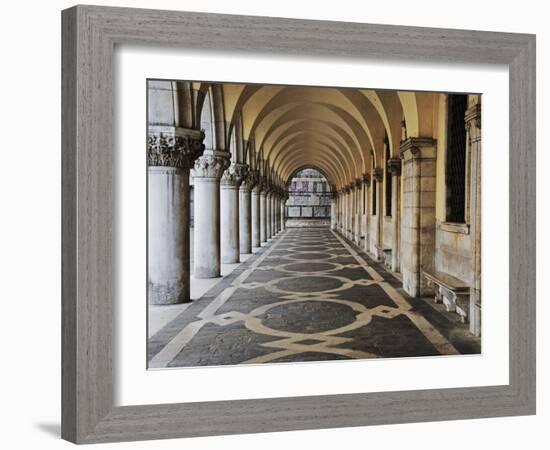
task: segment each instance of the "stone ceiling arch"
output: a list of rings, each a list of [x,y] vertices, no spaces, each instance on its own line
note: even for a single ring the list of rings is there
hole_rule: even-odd
[[[326,160],[327,165],[333,167],[335,172],[339,174],[338,179],[348,179],[353,177],[353,174],[350,168],[344,165],[341,159],[335,157],[334,149],[330,148],[323,142],[315,143],[312,149],[316,151],[309,153],[304,153],[303,148],[304,144],[298,141],[289,148],[285,159],[280,160],[275,167],[279,172],[283,173],[288,170],[288,168],[292,160],[298,155],[307,160],[309,158],[317,158]],[[309,141],[306,145],[312,145]]]

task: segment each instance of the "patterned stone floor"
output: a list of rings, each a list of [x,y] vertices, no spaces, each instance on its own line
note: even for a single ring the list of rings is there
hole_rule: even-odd
[[[400,288],[400,282],[364,253],[355,251],[348,242],[326,228],[291,228],[274,239],[264,248],[151,337],[148,343],[149,368],[180,367],[191,366],[336,360],[362,358],[407,357],[480,353],[480,340],[467,333],[467,326],[458,322],[453,314],[445,313],[429,300],[409,298]]]

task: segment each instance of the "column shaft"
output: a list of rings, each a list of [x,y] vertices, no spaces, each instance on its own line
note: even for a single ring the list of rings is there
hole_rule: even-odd
[[[221,228],[220,229],[221,251],[221,262],[227,264],[238,263],[240,250],[239,239],[239,187],[235,184],[228,184],[222,183],[220,189]]]
[[[388,162],[392,178],[392,206],[391,210],[392,220],[392,234],[393,238],[391,271],[398,272],[400,271],[400,257],[401,247],[400,242],[401,238],[400,234],[401,222],[401,162],[400,158],[391,158]]]
[[[283,232],[285,229],[285,201],[287,201],[283,198],[281,199],[280,208],[280,227]]]
[[[478,103],[470,107],[466,112],[465,119],[470,149],[470,222],[471,244],[471,270],[473,278],[473,285],[470,292],[470,315],[469,319],[470,325],[470,332],[477,336],[481,336],[481,149],[481,105]]]
[[[366,253],[369,249],[370,235],[371,235],[369,227],[370,225],[369,217],[369,213],[371,206],[369,195],[369,189],[371,181],[369,174],[363,174],[363,184],[365,204],[363,221],[364,225],[364,237],[363,248]]]
[[[246,184],[242,184],[239,190],[239,233],[240,253],[245,254],[252,253],[252,225],[251,202],[251,192],[249,188]]]
[[[267,222],[266,217],[267,219],[266,204],[266,194],[263,190],[260,194],[260,240],[262,243],[267,241]]]
[[[211,278],[220,276],[220,213],[219,190],[219,180],[216,178],[194,178],[194,201],[195,205],[194,228],[194,278]]]
[[[170,304],[188,302],[190,298],[190,270],[189,263],[190,259],[189,238],[189,170],[170,167],[148,167],[148,282],[149,304]]]
[[[195,163],[193,174],[195,196],[194,201],[195,206],[194,231],[194,270],[193,277],[198,278],[214,278],[220,276],[220,261],[221,257],[220,244],[220,179],[222,174],[229,165],[229,153],[209,150],[207,154],[200,157]]]
[[[251,201],[252,227],[252,247],[257,248],[261,246],[261,242],[260,235],[261,235],[260,208],[261,201],[260,188],[256,187],[252,190]]]
[[[272,224],[271,220],[272,212],[272,204],[271,200],[272,198],[272,194],[267,192],[266,197],[266,208],[265,206],[266,213],[266,217],[265,221],[266,225],[266,241],[272,237],[272,232],[271,228]]]
[[[337,217],[336,204],[336,198],[333,194],[333,196],[331,199],[331,230],[336,230],[337,226],[337,220],[336,215]]]

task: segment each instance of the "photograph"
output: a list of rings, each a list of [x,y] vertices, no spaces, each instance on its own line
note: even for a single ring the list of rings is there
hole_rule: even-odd
[[[300,363],[368,359],[482,355],[481,184],[482,93],[393,90],[364,87],[305,86],[168,79],[146,79],[147,108],[145,153],[147,176],[147,305],[147,325],[147,369],[159,369],[248,364]]]

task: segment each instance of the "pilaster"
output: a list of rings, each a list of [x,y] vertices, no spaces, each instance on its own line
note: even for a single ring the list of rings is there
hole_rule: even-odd
[[[401,229],[401,238],[402,256],[401,267],[403,275],[403,287],[408,294],[414,297],[431,294],[431,289],[426,284],[422,276],[422,270],[433,270],[435,246],[435,208],[436,140],[429,138],[409,138],[401,143],[403,195],[402,201],[404,205]]]

